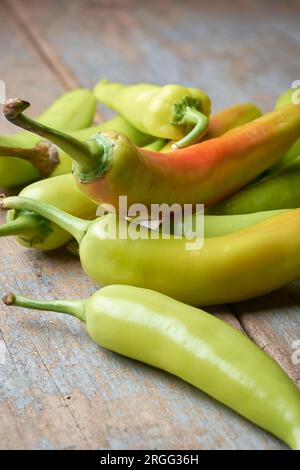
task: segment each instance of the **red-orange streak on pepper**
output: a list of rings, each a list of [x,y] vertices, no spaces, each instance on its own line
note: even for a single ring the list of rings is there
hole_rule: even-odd
[[[297,138],[300,132],[300,105],[289,105],[233,130],[220,137],[216,138],[179,150],[163,154],[135,147],[126,139],[122,136],[118,135],[111,137],[115,143],[111,168],[101,178],[88,182],[80,183],[83,189],[92,199],[117,204],[119,195],[127,195],[129,204],[138,202],[148,205],[152,203],[203,203],[212,206],[245,185],[269,167],[281,157]]]

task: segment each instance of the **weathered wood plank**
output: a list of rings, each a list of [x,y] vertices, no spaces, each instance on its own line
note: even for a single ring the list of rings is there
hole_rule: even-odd
[[[56,314],[14,310],[1,306],[0,330],[8,349],[8,359],[5,365],[0,365],[1,391],[0,417],[8,422],[9,433],[4,428],[0,427],[0,447],[5,448],[25,447],[30,448],[147,448],[175,449],[180,448],[265,448],[285,448],[273,438],[192,387],[169,375],[104,350],[93,343],[75,319]],[[96,288],[82,272],[77,260],[60,252],[47,255],[20,247],[11,239],[2,239],[1,244],[1,292],[13,290],[34,297],[74,297],[87,295]]]
[[[300,368],[294,354],[296,349],[300,350],[300,283],[297,281],[274,293],[249,301],[237,304],[231,306],[232,310],[236,313],[243,327],[249,336],[263,349],[274,358],[286,371],[300,388]],[[298,340],[298,347],[296,343]]]
[[[30,0],[35,20],[53,47],[61,51],[61,56],[81,80],[91,86],[98,78],[98,70],[104,75],[117,80],[122,76],[122,80],[152,80],[164,83],[170,80],[199,84],[199,69],[202,85],[211,92],[216,109],[238,100],[253,100],[268,108],[272,107],[277,95],[297,77],[298,65],[292,58],[300,54],[300,37],[296,18],[300,10],[299,1],[273,2],[258,2],[242,1],[236,9],[236,3],[219,1],[214,8],[210,2],[187,2],[188,8],[183,8],[180,2],[164,2],[140,5],[130,1],[117,3],[117,9],[112,2],[101,2],[93,4],[87,13],[85,3],[79,0],[71,3],[52,2],[47,7],[47,15],[43,8],[39,8],[36,0]],[[65,31],[63,19],[58,24],[47,20],[56,17],[63,6],[73,27]],[[260,345],[260,337],[243,316],[244,326]],[[273,335],[281,337],[279,319],[272,323]],[[76,38],[80,30],[80,49]],[[290,374],[294,377],[293,369],[289,368]],[[275,69],[273,64],[280,64]],[[13,1],[19,5],[19,0]],[[237,40],[239,47],[235,47]]]
[[[61,62],[55,52],[43,38],[43,36],[38,34],[36,30],[36,26],[34,22],[30,22],[30,25],[27,24],[27,16],[24,17],[24,12],[28,10],[23,3],[24,8],[20,8],[16,5],[13,10],[14,3],[10,1],[6,4],[11,12],[12,10],[14,14],[13,19],[17,25],[23,32],[27,36],[28,40],[36,51],[38,52],[43,60],[57,77],[66,89],[73,88],[78,86],[78,82],[76,78],[65,64]]]
[[[20,28],[16,24],[12,22],[9,13],[1,1],[0,6],[1,29],[0,27],[0,49],[1,53],[0,72],[0,79],[5,81],[7,89],[7,93],[8,97],[25,97],[33,103],[29,113],[36,115],[43,111],[58,96],[64,91],[62,84],[55,79],[46,64],[42,62],[39,55],[27,39]],[[8,123],[0,112],[0,132],[15,133],[15,127]]]
[[[64,441],[66,446],[73,445],[80,447],[83,437],[78,430],[77,424],[61,394],[47,395],[43,387],[43,382],[47,383],[48,388],[57,389],[53,378],[48,378],[48,372],[40,357],[38,350],[33,349],[30,357],[26,343],[31,330],[19,328],[17,316],[1,315],[0,336],[1,345],[6,345],[5,362],[0,364],[0,386],[1,390],[0,399],[0,448],[4,449],[36,447],[47,448],[47,439],[42,436],[46,435],[57,443]],[[25,96],[33,101],[32,112],[37,114],[45,108],[59,95],[64,91],[64,87],[56,78],[18,26],[11,19],[10,14],[1,2],[0,9],[1,24],[0,35],[1,65],[1,79],[6,81],[8,96]],[[12,264],[6,266],[4,257],[0,263],[1,281],[1,295],[4,287],[2,274],[13,277],[15,273],[27,270],[22,265],[22,256],[19,258],[11,253]],[[5,121],[0,115],[1,132],[15,131],[15,129]],[[1,239],[0,243],[1,255],[5,253],[5,242]],[[4,214],[1,214],[1,223],[4,219]],[[36,375],[36,382],[30,379]],[[72,444],[69,443],[70,435],[72,436]],[[24,348],[20,347],[23,340]],[[57,415],[59,410],[59,420]],[[40,372],[39,376],[36,371]]]
[[[62,316],[8,310],[1,306],[0,330],[8,349],[8,363],[0,365],[1,393],[0,419],[7,427],[0,428],[0,447],[7,448],[182,448],[284,448],[277,441],[191,387],[168,375],[102,350],[92,343],[76,321]],[[242,1],[238,9],[235,2],[169,2],[90,2],[88,9],[85,2],[60,0],[49,2],[28,1],[12,0],[11,5],[20,12],[18,23],[23,22],[29,42],[57,73],[67,66],[82,84],[90,86],[101,76],[129,81],[149,80],[163,83],[171,80],[201,86],[209,91],[218,109],[237,100],[255,100],[270,109],[277,94],[297,77],[297,61],[291,59],[299,54],[299,34],[296,12],[300,10],[298,2],[258,2]],[[13,240],[1,240],[1,290],[12,290],[37,297],[70,297],[86,295],[95,288],[82,273],[78,261],[61,254],[45,255],[17,247]],[[279,320],[268,304],[269,320],[262,324],[260,312],[254,328],[249,324],[247,312],[252,312],[253,304],[245,303],[241,320],[250,335],[263,346],[272,340],[276,345],[269,353],[276,355],[278,345],[281,361],[287,355],[290,338],[297,337],[289,330],[284,343],[280,342]],[[14,77],[16,65],[5,59],[10,76]],[[45,90],[47,82],[42,73],[36,77]],[[291,309],[285,324],[297,320]],[[34,88],[34,100],[40,105],[40,96]],[[257,335],[263,325],[265,330],[262,339]],[[235,321],[226,309],[228,321]],[[23,68],[24,78],[31,68]],[[35,43],[42,37],[42,46]],[[241,306],[233,307],[239,314]],[[14,85],[19,90],[21,80]],[[28,34],[33,23],[33,32]]]
[[[114,80],[133,81],[152,81],[160,83],[177,82],[203,87],[211,94],[215,111],[236,101],[253,100],[266,108],[272,108],[276,96],[294,80],[298,78],[298,62],[294,59],[299,56],[299,34],[298,19],[300,12],[299,2],[295,0],[282,2],[269,0],[264,2],[245,0],[239,2],[220,0],[216,2],[190,0],[185,2],[166,0],[158,2],[137,2],[128,0],[115,2],[106,1],[90,2],[88,6],[83,0],[57,0],[42,3],[37,0],[27,0],[26,5],[20,0],[12,0],[13,5],[17,6],[40,33],[43,38],[51,45],[83,85],[93,86],[99,78],[104,77]]]

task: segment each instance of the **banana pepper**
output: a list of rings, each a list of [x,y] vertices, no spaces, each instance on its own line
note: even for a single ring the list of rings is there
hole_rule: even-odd
[[[300,207],[300,156],[283,168],[275,173],[266,176],[255,183],[244,188],[231,196],[221,203],[207,211],[208,214],[247,214],[255,212],[297,208]]]
[[[7,295],[2,299],[7,306],[18,306],[32,309],[54,311],[72,315],[84,323],[91,338],[100,345],[120,354],[164,370],[186,381],[223,403],[254,423],[269,431],[289,445],[293,449],[300,449],[300,391],[278,364],[242,333],[223,321],[203,311],[186,305],[154,291],[128,286],[113,285],[104,288],[84,300],[59,300],[39,301],[12,294]]]
[[[218,137],[235,128],[259,118],[262,114],[261,110],[255,105],[251,103],[240,103],[224,109],[219,112],[212,115],[209,119],[209,123],[208,130],[205,135],[201,139],[201,141],[206,140],[213,138]],[[174,141],[169,141],[161,150],[161,152],[165,153],[173,150]]]
[[[299,138],[290,148],[280,160],[268,170],[267,174],[272,174],[285,167],[300,155],[300,132],[299,134]],[[278,99],[275,106],[275,109],[279,109],[289,104],[293,104],[293,97],[297,98],[298,103],[300,103],[300,92],[292,88],[285,91]]]
[[[37,179],[41,176],[46,176],[57,167],[58,160],[55,148],[40,142],[39,137],[27,132],[20,132],[14,135],[0,135],[0,187],[7,188],[27,184]],[[91,91],[87,89],[80,88],[67,92],[58,99],[42,114],[37,118],[40,123],[69,131],[73,131],[85,128],[91,125],[94,118],[96,101]],[[37,161],[36,165],[32,164]]]
[[[54,130],[35,121],[21,113],[29,104],[20,100],[15,100],[4,105],[5,115],[12,123],[45,137],[60,147],[74,159],[73,173],[83,191],[94,201],[110,203],[117,207],[120,195],[127,195],[129,204],[142,203],[149,206],[153,203],[169,203],[189,204],[203,203],[209,206],[215,205],[248,183],[276,162],[298,137],[300,130],[300,105],[289,105],[232,130],[219,137],[202,142],[184,149],[163,153],[137,148],[124,135],[113,132],[98,134],[86,142],[82,142],[60,131]]]
[[[117,214],[107,214],[93,221],[86,221],[66,213],[51,205],[27,198],[9,197],[0,201],[2,209],[27,210],[42,216],[72,234],[79,244],[79,254],[82,266],[91,279],[100,284],[125,284],[156,290],[191,305],[202,305],[230,303],[248,299],[273,291],[300,277],[300,209],[285,211],[249,227],[225,236],[207,238],[200,250],[197,238],[171,237],[153,237],[145,227],[139,227],[137,238],[132,235],[133,226]]]
[[[72,168],[72,160],[66,153],[47,141],[37,139],[38,137],[30,133],[27,134],[33,137],[37,141],[33,147],[28,147],[32,141],[26,137],[26,147],[23,139],[22,142],[15,142],[15,146],[11,145],[8,146],[0,145],[0,169],[3,173],[0,179],[3,187],[9,187],[16,182],[17,177],[19,183],[24,175],[20,174],[22,162],[22,160],[27,167],[31,166],[36,175],[34,179],[57,176],[71,172]],[[111,130],[123,133],[135,144],[139,146],[149,145],[149,149],[158,150],[166,143],[161,139],[155,139],[151,136],[142,133],[129,124],[124,118],[117,116],[110,120],[95,126],[89,127],[75,131],[67,132],[70,137],[84,141],[89,138],[100,132]],[[14,175],[4,173],[9,169],[14,168]],[[16,160],[14,157],[18,158],[18,165],[16,168]]]
[[[208,126],[208,117],[210,113],[210,100],[206,93],[199,89],[195,88],[189,88],[173,84],[167,85],[162,87],[154,84],[143,84],[127,85],[119,83],[112,83],[106,80],[102,80],[95,87],[95,96],[102,103],[113,109],[120,114],[134,126],[142,132],[158,137],[173,140],[181,139],[176,143],[176,147],[183,147],[191,144],[199,140],[206,131]]]

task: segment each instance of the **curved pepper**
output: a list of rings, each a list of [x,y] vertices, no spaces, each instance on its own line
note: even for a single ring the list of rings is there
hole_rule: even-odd
[[[0,237],[9,236],[15,236],[17,241],[23,246],[46,251],[55,249],[67,244],[67,248],[73,255],[78,255],[78,244],[76,240],[68,241],[72,238],[71,234],[45,218],[27,210],[10,210],[7,216],[7,223],[0,225]],[[33,183],[20,192],[19,197],[29,198],[50,204],[74,216],[89,220],[95,218],[97,206],[79,190],[71,174],[68,174]],[[250,214],[232,215],[204,215],[204,237],[208,238],[226,235],[256,224],[282,212],[283,211],[267,211]],[[195,229],[195,213],[191,218],[186,215],[183,221],[173,220],[172,233],[176,235],[189,235],[190,231]]]
[[[72,159],[66,153],[47,141],[41,140],[33,147],[0,147],[0,169],[3,155],[7,163],[11,160],[15,160],[13,157],[15,156],[22,160],[31,164],[38,173],[39,178],[62,175],[71,172],[72,168]],[[153,137],[142,133],[129,124],[124,118],[119,116],[95,126],[68,133],[69,136],[83,141],[91,137],[100,132],[112,130],[123,133],[135,144],[139,146],[148,145],[149,149],[158,150],[164,145],[165,141],[161,139],[154,140]]]
[[[71,174],[67,174],[59,176],[55,176],[50,179],[42,180],[33,183],[22,190],[18,196],[25,197],[52,204],[60,209],[65,211],[69,214],[87,219],[95,218],[97,206],[80,190]],[[0,226],[0,237],[7,236],[17,236],[17,241],[26,247],[30,247],[46,251],[55,249],[64,245],[72,238],[70,234],[54,224],[39,216],[28,211],[8,211],[7,223]],[[112,125],[121,127],[141,142],[148,140],[148,136],[144,137],[138,130],[135,136],[135,129],[122,118],[118,117],[101,125],[104,127]],[[158,150],[166,142],[162,139],[158,139],[147,145]],[[65,163],[66,168],[71,161],[66,154],[60,163]],[[68,251],[74,252],[71,247]],[[87,132],[86,129],[81,132]]]
[[[300,155],[298,158],[274,174],[265,177],[254,184],[244,188],[207,212],[210,214],[247,214],[255,212],[282,209],[290,209],[300,207]]]
[[[261,110],[255,105],[251,103],[240,103],[232,106],[212,115],[209,119],[209,124],[207,133],[202,137],[201,141],[206,140],[213,138],[218,137],[235,128],[259,118],[262,114]],[[160,150],[163,152],[169,152],[173,150],[172,145],[173,147],[174,142],[170,141]]]
[[[197,141],[206,132],[208,124],[207,116],[210,114],[210,99],[203,91],[195,88],[188,88],[178,85],[167,85],[162,87],[154,84],[143,84],[127,85],[119,83],[112,83],[106,80],[102,80],[96,86],[94,90],[96,98],[102,103],[113,109],[127,119],[131,124],[142,132],[166,139],[179,140],[176,144],[177,148],[189,145]]]
[[[60,209],[65,211],[69,214],[87,219],[95,218],[97,206],[80,191],[71,173],[59,176],[53,176],[50,181],[49,179],[38,181],[28,186],[20,192],[19,196],[31,198],[35,200],[52,204]],[[0,236],[17,236],[17,241],[26,247],[30,247],[46,251],[55,249],[62,246],[70,240],[71,235],[54,224],[49,223],[47,220],[28,211],[18,211],[17,215],[15,211],[9,211],[7,219],[7,223],[0,226]],[[135,129],[122,118],[117,117],[102,124],[104,128],[111,125],[123,127],[131,136],[140,142],[148,141],[148,136],[144,137],[138,130],[135,136]],[[159,150],[165,142],[163,139],[157,139],[146,147]],[[61,164],[65,163],[66,169],[71,160],[66,154],[62,159]],[[71,247],[69,251],[74,252],[75,249]]]
[[[19,243],[24,246],[39,249],[46,251],[55,249],[64,245],[72,239],[72,235],[57,225],[42,217],[29,211],[24,210],[16,211],[13,210],[8,212],[7,219],[7,223],[0,225],[0,237],[7,236],[16,236]],[[85,196],[78,188],[71,174],[69,174],[36,182],[23,189],[19,195],[21,197],[31,198],[37,201],[49,203],[70,214],[85,219],[93,219],[96,215],[96,205]]]
[[[62,148],[76,161],[73,167],[73,173],[82,189],[95,202],[108,202],[117,207],[120,195],[128,195],[128,204],[141,203],[149,206],[153,203],[169,203],[190,204],[202,203],[211,206],[216,204],[248,183],[278,160],[297,138],[300,131],[300,105],[290,105],[268,114],[238,128],[234,129],[219,137],[179,150],[165,154],[137,148],[123,135],[114,132],[99,134],[84,143],[63,133],[37,123],[23,114],[22,110],[29,104],[18,99],[4,105],[4,113],[8,120],[15,124],[40,135],[50,140]]]
[[[38,179],[41,171],[42,176],[52,171],[57,165],[57,157],[53,149],[48,152],[47,146],[43,145],[39,147],[40,138],[28,132],[20,132],[14,135],[0,135],[0,187],[7,188],[26,184]],[[66,93],[58,99],[42,114],[37,118],[40,123],[69,131],[72,131],[85,128],[91,125],[94,118],[96,102],[92,92],[86,89],[80,88]],[[33,159],[36,152],[41,162],[35,169],[31,163]],[[28,161],[18,158],[14,158],[14,156],[20,157],[20,153],[17,149],[23,149],[28,157]],[[9,154],[4,154],[6,149]]]
[[[151,136],[142,133],[136,129],[128,122],[120,116],[116,116],[110,120],[100,123],[99,125],[73,132],[67,133],[74,139],[78,139],[83,142],[88,139],[92,138],[95,134],[112,130],[126,135],[135,145],[143,147],[149,145],[155,146],[159,148],[164,143],[155,139]],[[55,176],[68,173],[72,171],[72,159],[67,153],[62,150],[58,149],[58,156],[60,163],[58,167],[53,172],[52,176]]]
[[[300,392],[292,381],[274,360],[261,350],[246,336],[228,324],[203,311],[186,305],[154,291],[128,286],[113,285],[102,289],[85,300],[61,300],[39,301],[12,294],[7,295],[2,299],[6,305],[14,305],[32,309],[54,311],[73,315],[86,324],[87,331],[94,341],[104,347],[120,354],[164,370],[182,379],[198,388],[243,416],[281,439],[293,449],[300,449]]]
[[[225,236],[206,239],[203,248],[199,249],[196,239],[152,237],[146,228],[140,226],[138,239],[131,236],[133,227],[124,219],[113,214],[105,215],[91,222],[74,217],[50,205],[26,198],[10,197],[1,201],[2,208],[32,211],[55,223],[71,233],[79,244],[79,253],[82,266],[91,279],[100,284],[127,284],[148,288],[159,291],[191,305],[201,305],[230,303],[255,297],[273,291],[294,280],[300,276],[300,209],[287,211],[240,231]]]
[[[300,137],[298,139],[290,148],[281,159],[266,172],[268,174],[272,174],[285,167],[300,155]],[[279,97],[276,103],[275,109],[279,109],[293,102],[292,100],[296,93],[300,104],[300,89],[298,92],[294,89],[288,89]],[[299,135],[300,136],[300,132]]]

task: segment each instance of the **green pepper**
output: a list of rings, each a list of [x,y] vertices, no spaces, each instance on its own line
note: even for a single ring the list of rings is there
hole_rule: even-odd
[[[298,389],[278,364],[241,332],[219,319],[203,311],[186,305],[154,291],[128,286],[113,285],[102,289],[85,300],[61,300],[39,301],[12,294],[7,295],[2,299],[6,305],[14,305],[32,309],[54,311],[72,315],[85,323],[88,333],[96,343],[117,353],[164,370],[186,381],[234,410],[249,420],[270,432],[286,443],[293,449],[300,449],[300,393]]]
[[[148,144],[143,146],[144,149],[146,149],[154,151],[161,151],[166,144],[167,143],[166,139],[163,139],[159,138],[157,139],[156,139],[152,142]]]
[[[248,183],[277,161],[298,137],[300,130],[300,105],[289,105],[230,131],[219,137],[168,153],[155,152],[135,147],[124,135],[114,132],[110,132],[99,134],[84,142],[71,137],[64,133],[40,124],[21,113],[29,104],[18,99],[4,105],[4,112],[7,119],[14,124],[41,135],[62,148],[74,159],[73,173],[83,191],[95,202],[112,204],[118,208],[119,196],[127,195],[129,205],[136,203],[147,205],[164,203],[193,204],[202,203],[212,207]]]
[[[157,290],[192,305],[224,304],[249,299],[275,290],[300,277],[300,209],[286,211],[252,226],[225,236],[206,239],[202,247],[200,239],[169,237],[153,237],[145,227],[139,227],[137,239],[136,228],[125,219],[115,214],[107,214],[91,222],[70,215],[50,205],[26,198],[10,197],[0,200],[2,208],[31,211],[42,216],[70,232],[79,244],[79,253],[82,266],[91,279],[100,284],[127,284]]]
[[[224,201],[220,204],[207,211],[208,214],[247,214],[255,212],[283,209],[290,209],[300,207],[300,154],[298,158],[277,172],[273,174],[266,176],[255,183],[244,188]]]
[[[18,196],[32,198],[36,200],[49,203],[73,215],[86,219],[90,219],[95,217],[97,206],[80,191],[71,173],[59,176],[54,176],[50,179],[42,180],[33,183],[22,190]],[[0,237],[5,236],[17,236],[17,240],[23,245],[27,247],[31,247],[47,251],[52,250],[64,245],[71,238],[70,234],[43,218],[27,211],[9,211],[7,219],[7,223],[0,226]],[[137,131],[121,117],[117,117],[102,124],[102,128],[113,126],[117,128],[121,127],[137,141],[141,143],[146,142],[150,137],[144,135]],[[147,148],[159,150],[166,142],[162,139],[156,139],[152,143],[147,145]],[[70,161],[69,157],[61,152],[61,162],[67,172],[67,166]],[[88,132],[88,129],[82,131],[82,133]]]
[[[117,116],[109,120],[101,123],[99,125],[73,132],[67,134],[72,138],[83,142],[91,138],[95,135],[103,132],[112,131],[119,132],[127,136],[133,143],[139,147],[149,146],[154,146],[154,148],[160,148],[163,144],[162,140],[155,139],[151,136],[142,133],[133,127],[130,123],[120,116]],[[58,166],[53,172],[51,176],[57,176],[71,172],[73,160],[68,154],[68,153],[60,149],[57,149],[60,162]]]
[[[234,215],[210,215],[206,214],[204,217],[204,237],[207,238],[224,236],[241,230],[259,223],[285,211],[283,210],[270,210],[266,211]],[[184,235],[189,237],[195,233],[197,229],[196,222],[197,213],[187,216],[182,219],[174,219],[172,229],[172,233],[175,235]],[[1,225],[0,227],[0,234],[1,232]]]
[[[300,155],[300,137],[290,148],[280,160],[269,169],[266,173],[268,174],[272,174],[285,167]],[[275,109],[279,109],[289,104],[293,103],[292,99],[297,91],[292,88],[285,91],[278,99],[276,103]],[[298,95],[299,97],[299,90]]]
[[[54,176],[50,179],[41,180],[31,184],[22,190],[18,196],[25,197],[52,204],[57,207],[73,215],[87,219],[95,218],[97,206],[80,191],[76,184],[75,180],[71,174],[65,174],[58,176]],[[27,211],[8,211],[7,223],[0,226],[0,237],[5,236],[17,236],[17,241],[26,247],[30,247],[46,251],[55,249],[65,244],[72,238],[70,234],[54,224],[41,217]],[[85,137],[91,132],[93,134],[101,128],[105,130],[111,127],[120,128],[131,136],[137,143],[144,143],[154,138],[144,135],[136,130],[122,118],[118,116],[93,128],[86,129],[77,132]],[[71,159],[61,151],[60,154],[60,169],[64,169],[63,173],[68,170],[68,167],[71,163]],[[156,139],[146,146],[146,148],[158,150],[165,144],[165,140],[161,139]],[[59,169],[53,173],[60,173]],[[45,145],[47,149],[47,141]]]
[[[48,220],[38,215],[26,210],[14,211],[8,211],[7,219],[7,223],[0,225],[0,237],[7,236],[16,236],[19,243],[24,246],[39,249],[46,251],[55,249],[64,245],[72,238],[71,234]],[[35,182],[22,190],[19,196],[33,199],[43,202],[50,203],[72,215],[91,220],[96,217],[96,205],[85,196],[78,188],[71,174],[69,174]]]
[[[208,118],[210,111],[210,99],[203,91],[195,88],[188,88],[178,85],[167,85],[162,87],[154,84],[143,84],[127,85],[119,83],[112,83],[107,80],[102,80],[95,87],[95,96],[102,103],[113,109],[127,119],[131,124],[142,132],[158,137],[173,140],[181,139],[176,143],[177,148],[189,145],[197,141],[206,132],[208,125]]]
[[[0,187],[7,188],[26,184],[39,178],[39,174],[40,170],[43,176],[57,166],[57,157],[52,147],[48,150],[47,146],[43,144],[39,146],[40,138],[33,134],[26,132],[19,132],[18,134],[6,136],[0,136]],[[37,118],[40,123],[71,131],[86,128],[92,124],[95,112],[95,99],[91,91],[86,89],[77,89],[66,93],[53,103],[50,108]],[[32,162],[36,153],[40,162],[36,168],[28,162]],[[24,150],[28,161],[18,158],[13,158],[22,156],[22,149]]]
[[[72,159],[64,152],[49,142],[39,140],[34,147],[26,147],[19,145],[17,147],[9,146],[0,146],[0,166],[3,160],[5,160],[2,170],[5,171],[6,166],[10,161],[14,163],[15,159],[13,157],[17,156],[19,162],[21,158],[28,166],[28,162],[38,173],[38,178],[62,175],[68,173],[72,170]],[[124,118],[117,116],[112,119],[95,126],[67,133],[70,137],[84,141],[89,138],[100,132],[112,130],[122,133],[130,138],[132,142],[139,146],[149,145],[149,149],[158,150],[164,145],[165,141],[161,139],[155,139],[151,136],[142,133],[129,124]],[[7,188],[11,184],[6,184]],[[2,160],[1,156],[6,157]],[[39,139],[35,135],[34,138]],[[3,179],[3,187],[4,185],[4,177]]]
[[[278,109],[294,102],[293,97],[297,97],[296,98],[298,101],[300,97],[300,91],[294,88],[290,88],[286,90],[277,98],[275,105],[275,109]],[[296,103],[295,103],[293,104],[298,104]]]
[[[71,174],[67,174],[36,182],[23,189],[18,196],[32,199],[50,204],[72,215],[88,220],[95,218],[97,206],[79,190]],[[16,236],[18,242],[27,247],[48,251],[62,246],[70,240],[71,235],[57,225],[42,217],[29,211],[12,211],[8,212],[6,224],[0,225],[0,237],[9,236]],[[282,211],[268,211],[249,214],[217,216],[213,215],[204,215],[204,234],[205,238],[225,235],[245,228],[267,219]],[[189,236],[190,231],[195,229],[195,213],[191,216],[187,216],[182,220],[174,220],[171,233]],[[66,247],[72,253],[78,255],[78,243],[73,239]]]

